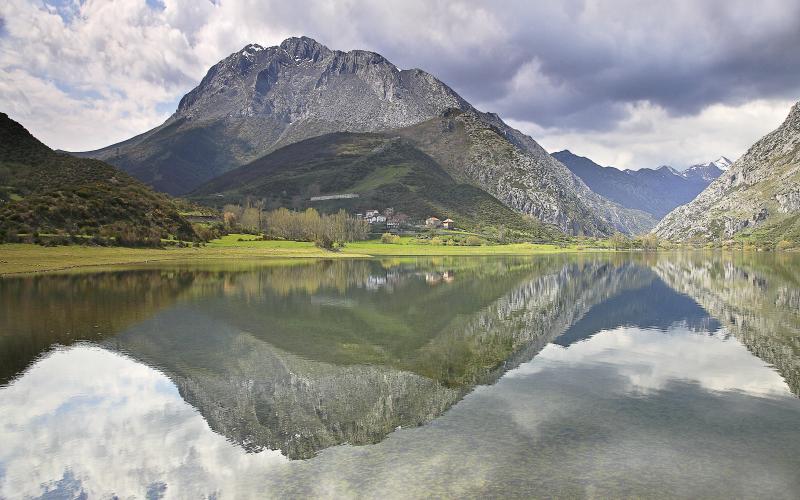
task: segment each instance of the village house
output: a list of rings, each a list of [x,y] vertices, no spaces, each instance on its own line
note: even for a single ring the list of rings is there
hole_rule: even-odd
[[[454,229],[454,222],[452,219],[448,218],[442,222],[442,227],[444,227],[446,229]]]
[[[368,210],[363,214],[363,218],[361,213],[356,214],[357,218],[361,218],[371,224],[384,224],[387,220],[386,216],[381,214],[379,210]]]
[[[430,217],[425,220],[425,226],[431,228],[438,228],[442,226],[442,224],[441,220],[434,216]]]

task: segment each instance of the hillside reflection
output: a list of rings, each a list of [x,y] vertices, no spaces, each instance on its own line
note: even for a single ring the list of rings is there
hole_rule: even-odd
[[[800,371],[798,332],[800,301],[796,260],[757,258],[749,260],[717,255],[589,256],[523,258],[457,258],[330,261],[147,268],[107,273],[25,277],[0,281],[2,312],[0,319],[0,383],[7,383],[52,347],[84,341],[124,353],[163,372],[176,384],[182,398],[198,409],[211,428],[248,450],[277,449],[290,458],[307,458],[328,447],[343,443],[358,445],[378,442],[397,428],[421,425],[441,415],[480,384],[492,383],[510,369],[530,360],[551,341],[566,347],[591,338],[599,332],[632,326],[664,332],[678,325],[700,336],[729,331],[757,356],[775,366],[797,396]]]

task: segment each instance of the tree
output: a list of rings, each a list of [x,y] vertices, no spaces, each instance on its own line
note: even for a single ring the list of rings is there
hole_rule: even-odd
[[[630,241],[625,235],[618,231],[615,231],[610,238],[610,242],[614,250],[618,250],[622,248],[628,248],[630,245]]]
[[[470,246],[480,246],[483,244],[482,243],[481,239],[476,236],[472,235],[471,235],[467,237],[465,241],[465,245]]]
[[[654,250],[658,249],[659,243],[659,239],[657,235],[653,233],[647,233],[641,237],[642,245],[643,249],[647,251]]]
[[[501,224],[498,228],[497,239],[499,243],[503,244],[507,242],[506,239],[506,233],[507,233],[505,225]]]
[[[264,215],[264,225],[266,232],[270,237],[298,241],[313,241],[320,247],[329,249],[344,246],[347,242],[366,239],[369,232],[369,225],[364,221],[349,215],[342,210],[335,214],[325,214],[321,215],[312,207],[300,213],[283,208],[269,212]]]
[[[261,214],[259,208],[245,208],[241,217],[240,222],[241,227],[245,230],[252,232],[256,232],[260,230]]]

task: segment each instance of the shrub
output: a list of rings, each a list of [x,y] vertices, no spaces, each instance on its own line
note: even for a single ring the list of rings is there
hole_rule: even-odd
[[[442,245],[443,243],[442,239],[437,236],[435,236],[430,240],[430,244],[433,245]]]
[[[201,242],[207,242],[212,240],[221,236],[221,232],[218,228],[210,226],[203,224],[194,224],[193,227],[193,231],[197,238]]]
[[[472,235],[467,237],[465,241],[465,245],[470,246],[481,246],[482,244],[482,240],[476,236]]]
[[[776,249],[780,251],[781,251],[789,249],[793,247],[793,243],[790,241],[786,240],[782,240],[777,244]]]
[[[325,234],[321,234],[316,238],[314,242],[317,247],[328,250],[334,250],[334,241],[329,235]]]
[[[381,242],[387,244],[396,244],[400,242],[400,237],[399,235],[395,235],[387,232],[388,233],[383,233],[381,237]]]

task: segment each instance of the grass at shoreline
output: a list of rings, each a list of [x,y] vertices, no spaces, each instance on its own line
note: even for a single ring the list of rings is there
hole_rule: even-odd
[[[252,235],[229,235],[198,248],[168,248],[162,249],[140,248],[72,246],[46,247],[30,244],[0,244],[0,276],[14,274],[33,273],[73,269],[149,263],[166,261],[183,262],[218,259],[253,260],[271,258],[362,258],[377,256],[435,256],[530,255],[582,251],[576,246],[562,248],[552,245],[523,243],[517,244],[482,246],[442,246],[414,243],[408,238],[397,244],[386,244],[374,240],[348,244],[342,251],[334,252],[318,249],[313,243],[288,241],[256,241]]]

